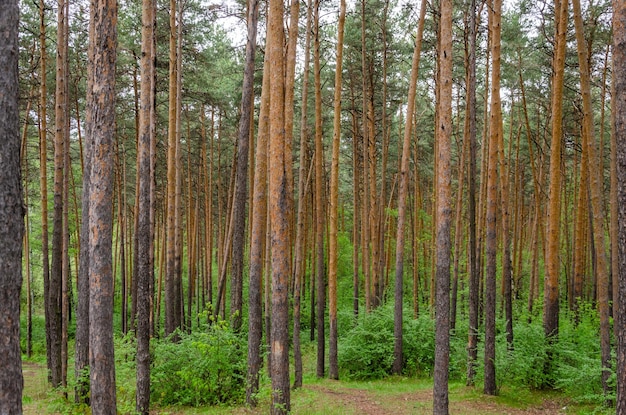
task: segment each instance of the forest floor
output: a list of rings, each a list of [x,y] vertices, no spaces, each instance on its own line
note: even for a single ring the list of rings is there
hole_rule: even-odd
[[[291,392],[292,414],[321,415],[419,415],[432,413],[433,394],[431,380],[396,377],[375,381],[336,381],[304,377],[304,387]],[[553,392],[530,391],[525,389],[502,389],[497,397],[484,396],[479,388],[472,388],[456,383],[450,385],[450,414],[483,415],[493,414],[508,415],[555,415],[592,413],[592,409],[572,404],[568,398]],[[60,396],[51,391],[46,381],[45,369],[42,365],[31,362],[23,362],[24,382],[24,415],[67,413],[69,405],[64,409],[59,409]],[[152,413],[161,415],[206,414],[257,415],[268,413],[269,403],[269,392],[260,397],[259,406],[254,409],[242,407],[166,408],[155,409]]]

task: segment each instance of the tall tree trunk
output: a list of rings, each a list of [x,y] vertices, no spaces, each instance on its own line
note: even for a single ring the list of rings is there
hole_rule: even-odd
[[[501,226],[502,236],[502,255],[501,259],[502,269],[502,289],[504,310],[507,347],[511,351],[513,347],[513,308],[512,290],[513,272],[511,254],[510,211],[510,175],[509,164],[511,157],[511,151],[513,139],[509,136],[509,148],[506,156],[504,150],[504,144],[503,133],[499,133],[499,138],[498,153],[500,170],[498,175],[499,181],[501,214],[502,220]],[[509,127],[511,136],[514,133],[512,123]],[[500,128],[502,128],[502,116],[500,111]],[[513,117],[510,118],[511,124],[513,121]]]
[[[267,165],[268,140],[270,120],[270,74],[269,55],[265,54],[262,91],[258,133],[258,137],[256,141],[254,182],[254,199],[252,205],[252,224],[249,269],[248,344],[248,366],[246,396],[246,402],[253,407],[258,403],[256,395],[259,389],[259,373],[262,361],[261,345],[263,329],[262,312],[262,300],[263,264],[267,226],[267,180],[268,176]]]
[[[232,327],[235,332],[239,332],[242,323],[243,303],[243,261],[244,255],[246,202],[248,197],[247,184],[248,168],[249,140],[252,121],[252,112],[254,104],[254,77],[258,12],[259,4],[258,0],[248,0],[247,39],[245,57],[245,65],[242,92],[241,113],[238,134],[237,157],[237,168],[234,199],[234,228],[232,248],[231,299],[231,311]]]
[[[394,359],[392,371],[398,375],[402,373],[403,359],[402,341],[403,311],[403,282],[406,211],[407,205],[406,201],[409,184],[409,172],[410,142],[412,134],[418,76],[426,9],[427,0],[422,0],[420,11],[420,15],[414,47],[409,88],[408,92],[406,116],[402,148],[398,200],[398,215],[396,239],[395,276],[394,307]]]
[[[136,358],[137,374],[136,411],[142,415],[149,414],[150,398],[150,305],[152,301],[151,281],[153,277],[154,266],[152,253],[154,232],[151,221],[152,211],[151,188],[153,180],[151,167],[152,161],[151,151],[153,136],[152,121],[151,116],[153,111],[154,99],[152,85],[155,74],[153,41],[154,35],[154,5],[153,0],[142,0],[142,37],[141,72],[141,101],[139,111],[138,151],[138,169],[137,174],[139,183],[138,192],[137,245],[136,260],[137,266],[135,275],[137,288],[136,301],[137,318],[136,323],[137,353]]]
[[[626,303],[626,2],[618,0],[613,0],[613,91],[612,110],[613,116],[613,130],[616,154],[617,179],[618,221],[619,260],[618,295],[618,301],[621,305],[616,316],[617,340],[617,394],[616,415],[626,415],[626,307],[622,306]]]
[[[588,242],[588,236],[589,218],[588,211],[589,181],[588,179],[589,169],[588,165],[589,159],[586,149],[587,136],[583,138],[580,167],[580,177],[578,189],[574,235],[573,264],[573,272],[570,296],[570,307],[574,312],[576,322],[579,318],[579,304],[583,299],[583,286],[586,261],[589,251],[587,248]]]
[[[614,126],[615,113],[612,109],[610,118],[611,122],[610,147],[610,203],[609,214],[610,220],[609,227],[611,249],[610,254],[611,263],[612,287],[613,317],[616,322],[620,307],[619,300],[619,277],[620,273],[619,252],[619,242],[618,203],[617,195],[618,191],[616,138],[612,127]],[[607,66],[609,62],[605,62],[605,70],[603,76],[603,89],[602,110],[604,113],[606,91],[605,89]],[[611,45],[607,45],[606,58],[608,61],[608,54],[611,49]],[[611,96],[614,96],[613,84],[612,81],[610,85]],[[614,324],[615,335],[617,339],[617,323]],[[600,136],[602,137],[604,133],[602,130]]]
[[[466,112],[468,120],[468,138],[470,147],[468,181],[468,211],[469,233],[469,252],[468,256],[469,268],[469,308],[468,349],[467,385],[473,385],[476,372],[478,335],[479,325],[479,276],[477,244],[476,213],[476,95],[476,0],[471,0],[469,14],[468,59],[468,76]]]
[[[369,143],[369,132],[367,122],[367,80],[366,43],[366,33],[365,29],[366,23],[366,0],[361,0],[361,61],[362,93],[362,111],[361,118],[362,140],[362,175],[363,191],[361,220],[362,228],[361,232],[362,244],[362,257],[364,280],[365,280],[364,289],[366,312],[371,311],[372,305],[371,291],[372,289],[372,281],[370,261],[370,230],[369,221],[370,217],[369,204],[370,198],[369,161],[368,153]]]
[[[179,294],[176,261],[176,232],[177,218],[176,203],[177,157],[177,109],[177,60],[176,0],[170,0],[170,33],[169,56],[169,99],[168,122],[167,181],[167,251],[165,281],[166,300],[165,305],[165,336],[169,335],[181,326]]]
[[[485,369],[484,394],[496,395],[496,378],[495,367],[496,349],[495,345],[496,339],[496,267],[497,245],[497,216],[498,160],[499,147],[502,142],[502,122],[500,92],[500,44],[501,32],[500,28],[502,0],[494,0],[491,10],[491,40],[492,62],[491,100],[490,119],[489,150],[487,182],[487,206],[486,221],[487,225],[486,236],[487,265],[485,281],[485,352],[484,363]]]
[[[293,153],[294,106],[296,57],[298,38],[300,1],[291,1],[289,20],[288,38],[286,44],[285,73],[285,142],[285,153],[288,161],[286,166],[287,196],[290,228],[289,233],[290,246],[293,247],[294,231],[294,197]],[[293,251],[290,249],[290,262],[293,262]]]
[[[182,274],[183,234],[183,197],[182,193],[183,189],[182,174],[183,170],[182,163],[182,123],[181,119],[182,109],[182,63],[183,21],[183,2],[178,0],[177,4],[176,27],[176,70],[175,115],[176,153],[175,162],[176,166],[175,171],[175,200],[174,204],[175,222],[175,249],[174,258],[176,301],[175,308],[177,315],[177,327],[183,329],[184,305],[183,297]]]
[[[54,151],[54,198],[52,259],[49,289],[49,303],[52,308],[50,313],[51,319],[50,331],[51,341],[51,380],[54,387],[60,386],[64,383],[63,376],[64,355],[63,350],[63,305],[62,301],[63,289],[63,190],[65,138],[68,114],[67,99],[67,43],[66,33],[67,9],[65,0],[60,0],[58,7],[56,87],[55,98],[55,128]]]
[[[325,369],[325,299],[325,273],[324,224],[325,208],[323,204],[323,191],[324,187],[323,178],[323,166],[322,105],[320,47],[320,0],[316,0],[314,4],[314,66],[315,88],[315,208],[316,216],[315,227],[316,249],[316,294],[317,300],[316,304],[317,326],[317,377],[324,377]]]
[[[307,115],[310,56],[310,48],[312,17],[312,0],[307,1],[307,13],[305,43],[305,49],[302,90],[300,133],[299,175],[298,188],[298,209],[297,213],[294,269],[294,294],[293,325],[294,371],[294,381],[293,388],[302,387],[302,355],[300,342],[301,320],[301,300],[304,289],[303,285],[305,266],[305,230],[306,186],[308,182],[306,178],[306,168],[308,133],[308,119]]]
[[[208,160],[207,151],[207,142],[209,138],[207,138],[205,124],[205,108],[202,106],[201,115],[201,135],[203,139],[202,151],[203,157],[204,187],[205,227],[205,281],[203,306],[210,310],[212,306],[213,264],[212,256],[213,248],[213,166],[213,153],[214,127],[214,110],[211,111],[210,148],[210,157]]]
[[[583,102],[583,141],[587,145],[582,149],[587,152],[589,158],[588,168],[589,184],[591,199],[593,237],[596,261],[596,273],[598,284],[598,307],[600,318],[600,336],[602,368],[602,385],[606,397],[610,391],[609,381],[611,363],[610,327],[609,316],[609,264],[606,253],[605,242],[603,192],[604,188],[602,162],[596,146],[594,128],[593,113],[587,51],[581,11],[580,0],[572,0],[574,15],[581,85],[581,90]]]
[[[20,158],[18,67],[19,55],[18,51],[19,11],[18,1],[5,1],[0,6],[0,165],[0,203],[3,207],[3,214],[0,223],[0,253],[3,263],[0,273],[0,339],[0,352],[3,368],[0,374],[0,413],[8,415],[17,415],[22,413],[22,396],[23,382],[20,343],[20,294],[22,283],[22,245],[24,233],[23,209]]]
[[[91,143],[92,149],[90,172],[90,184],[89,207],[90,221],[88,243],[86,247],[89,251],[89,277],[90,291],[89,312],[90,334],[90,372],[92,413],[96,415],[116,413],[116,396],[113,333],[113,318],[114,278],[111,265],[112,239],[113,159],[113,139],[115,135],[115,75],[117,28],[117,5],[115,1],[107,0],[92,0],[91,5],[89,48],[93,59],[88,62],[88,79],[86,137]]]
[[[562,174],[561,169],[562,127],[562,102],[566,35],[568,15],[568,0],[555,0],[556,19],[557,24],[555,34],[555,55],[553,64],[554,74],[552,81],[552,115],[552,129],[550,163],[550,181],[547,220],[545,259],[546,267],[544,281],[544,314],[543,323],[545,336],[549,342],[555,342],[558,335],[559,305],[559,279],[560,261],[559,257],[560,239],[561,193]],[[547,376],[546,381],[548,385],[552,385],[552,354],[547,359],[544,371]]]
[[[24,264],[24,271],[26,282],[26,354],[27,358],[31,358],[32,354],[32,334],[33,296],[31,284],[32,278],[30,251],[30,225],[28,208],[29,204],[29,193],[28,180],[23,180],[23,194],[25,210],[23,215],[24,219],[23,249],[23,253],[25,257]],[[26,141],[28,136],[29,116],[31,108],[32,89],[26,108],[26,117],[21,140],[20,155],[20,170],[22,177],[27,178],[29,177],[28,161],[26,147]]]
[[[330,379],[339,379],[339,374],[337,348],[338,333],[337,328],[337,283],[338,249],[337,235],[338,231],[338,193],[339,171],[339,150],[341,138],[341,104],[343,48],[346,7],[345,0],[341,0],[338,27],[336,62],[335,75],[334,111],[330,193],[330,221],[329,244],[329,273],[328,277],[329,285],[329,373]]]
[[[292,162],[286,158],[284,140],[284,62],[283,47],[284,43],[283,20],[284,7],[282,0],[271,0],[269,5],[268,28],[268,45],[271,93],[270,100],[269,147],[269,203],[272,250],[272,280],[271,355],[272,401],[271,411],[273,415],[289,414],[290,408],[288,303],[290,272],[289,219],[287,189],[286,164]]]
[[[526,103],[526,96],[523,75],[522,77],[521,53],[519,56],[519,80],[524,118],[524,122],[528,143],[529,158],[531,167],[533,188],[534,216],[532,224],[530,252],[531,250],[531,265],[529,286],[528,305],[529,321],[531,320],[534,302],[538,294],[538,259],[539,253],[538,244],[540,228],[541,214],[541,196],[540,187],[543,180],[543,170],[541,160],[537,163],[539,166],[539,173],[537,170],[533,148],[532,132],[529,120],[528,111]]]
[[[68,335],[70,312],[69,296],[70,286],[69,239],[69,179],[71,166],[69,152],[70,141],[69,138],[69,89],[68,85],[69,79],[69,74],[64,85],[65,90],[64,94],[65,98],[65,115],[63,154],[62,198],[62,224],[61,239],[62,251],[61,292],[62,325],[61,360],[61,372],[62,386],[67,388],[68,352]],[[68,37],[69,26],[66,19],[64,28],[66,40]],[[69,16],[69,2],[65,2],[66,16]],[[66,59],[66,72],[68,63],[69,59]]]
[[[89,272],[90,262],[89,253],[90,205],[92,152],[92,140],[87,139],[83,151],[83,163],[82,204],[80,238],[80,251],[79,264],[76,284],[78,296],[76,311],[75,356],[75,376],[76,380],[75,403],[89,403],[89,353],[90,331],[90,279]],[[91,122],[88,118],[87,122]]]
[[[437,200],[436,221],[436,317],[435,342],[434,391],[433,415],[448,415],[448,375],[450,342],[450,249],[451,197],[451,174],[450,167],[452,124],[452,17],[453,5],[451,0],[442,0],[440,4],[441,9],[440,34],[438,55],[439,71],[439,99],[437,103],[437,120],[436,135],[438,154],[436,177]]]
[[[48,376],[49,381],[51,381],[51,353],[52,347],[51,340],[51,332],[52,310],[49,298],[49,275],[50,271],[49,262],[48,207],[47,164],[47,65],[46,38],[45,11],[45,4],[44,0],[40,0],[39,4],[40,22],[40,31],[39,35],[40,47],[40,98],[39,121],[39,130],[40,140],[39,145],[40,155],[39,159],[40,165],[40,188],[41,198],[42,268],[44,292],[44,308],[46,332],[46,345]]]

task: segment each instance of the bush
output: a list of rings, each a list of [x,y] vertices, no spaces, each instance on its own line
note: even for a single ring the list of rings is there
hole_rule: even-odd
[[[153,401],[163,405],[186,405],[193,406],[241,403],[245,394],[245,385],[246,363],[245,353],[247,349],[243,338],[235,334],[224,323],[216,323],[205,331],[188,334],[179,333],[180,341],[176,342],[166,339],[155,343],[154,363],[151,375]]]
[[[417,319],[405,318],[403,322],[403,346],[404,368],[405,372],[410,375],[425,375],[430,376],[434,366],[435,336],[435,330],[434,321],[427,315],[420,315]],[[410,315],[406,311],[405,315]]]
[[[381,378],[391,373],[393,361],[394,338],[393,331],[393,318],[388,307],[382,307],[366,314],[360,315],[356,326],[351,329],[338,343],[338,357],[340,368],[347,372],[348,377],[355,379],[372,379]]]
[[[538,322],[530,324],[521,320],[514,328],[514,350],[507,350],[506,336],[504,332],[498,336],[496,367],[499,384],[512,384],[537,389],[543,387],[547,380],[544,371],[548,356],[547,351],[547,343],[542,325]],[[506,324],[501,320],[502,325]]]
[[[575,324],[567,318],[560,326],[559,338],[557,351],[558,359],[555,370],[555,387],[564,391],[578,402],[602,405],[608,400],[614,399],[615,395],[605,396],[602,389],[601,381],[602,371],[599,332],[599,319],[597,311],[591,304],[583,303],[580,307],[580,322]],[[616,377],[612,371],[609,383],[614,394]],[[611,366],[615,368],[615,360],[612,358]]]
[[[389,304],[364,315],[360,315],[355,326],[340,339],[338,354],[340,368],[346,371],[349,378],[358,379],[372,379],[381,378],[391,374],[394,357],[394,329],[393,304]],[[404,313],[405,317],[403,323],[403,360],[404,373],[408,375],[431,374],[434,362],[434,323],[429,316],[422,316],[415,320],[408,317],[412,313],[407,309]]]

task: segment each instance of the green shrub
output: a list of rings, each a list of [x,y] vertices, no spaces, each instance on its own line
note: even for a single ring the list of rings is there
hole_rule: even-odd
[[[605,397],[602,389],[601,380],[602,373],[599,331],[599,319],[597,311],[591,304],[583,303],[580,307],[580,318],[577,324],[566,318],[560,326],[559,339],[557,348],[558,358],[555,368],[555,387],[562,390],[578,402],[602,405],[609,399],[615,398],[614,394]],[[615,390],[615,374],[613,371],[609,380],[613,394]],[[615,366],[614,358],[611,364]]]
[[[543,387],[546,381],[544,370],[547,359],[547,344],[543,328],[540,322],[529,324],[522,320],[514,328],[514,335],[513,350],[508,350],[504,329],[502,334],[498,336],[496,364],[496,370],[499,385],[505,384],[523,386],[535,389]],[[505,321],[499,321],[504,328]]]
[[[430,376],[434,366],[435,334],[435,330],[434,321],[427,315],[421,315],[417,319],[409,318],[405,318],[403,322],[403,346],[404,368],[406,374],[411,375],[423,375]],[[405,315],[410,315],[406,309]]]
[[[393,304],[388,304],[369,313],[360,315],[355,326],[342,337],[339,342],[339,364],[341,369],[345,371],[349,378],[358,379],[373,379],[385,377],[391,373],[394,357],[394,329]],[[431,374],[434,362],[434,323],[429,316],[422,316],[417,319],[410,318],[411,313],[407,308],[404,313],[403,330],[403,361],[404,373],[408,375]]]
[[[224,323],[215,323],[205,331],[188,334],[179,333],[180,341],[176,342],[166,339],[155,343],[154,362],[151,377],[153,401],[163,405],[183,405],[196,406],[226,403],[233,404],[240,403],[245,395],[246,349],[245,339],[235,334]]]
[[[348,377],[355,379],[372,379],[381,378],[391,373],[393,358],[394,341],[393,328],[393,319],[390,315],[388,307],[382,307],[359,317],[357,324],[342,337],[338,343],[338,357],[340,368],[347,372]]]

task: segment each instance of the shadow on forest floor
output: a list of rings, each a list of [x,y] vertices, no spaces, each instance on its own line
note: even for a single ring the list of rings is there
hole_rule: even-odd
[[[305,387],[291,392],[292,414],[313,415],[412,415],[431,414],[433,398],[432,383],[427,379],[418,379],[393,377],[388,379],[368,382],[344,381],[334,381],[326,379],[305,379]],[[500,396],[495,397],[483,395],[479,388],[466,387],[457,383],[450,386],[450,414],[477,415],[499,414],[504,415],[558,415],[591,413],[591,411],[571,403],[568,398],[555,393],[520,390],[502,390]],[[44,366],[26,360],[23,364],[24,382],[24,415],[55,414],[53,402],[59,402],[59,397],[51,397],[51,389],[47,383]],[[211,414],[254,415],[268,413],[269,398],[261,398],[259,406],[254,409],[242,407],[166,408],[156,409],[150,413],[159,414]]]

